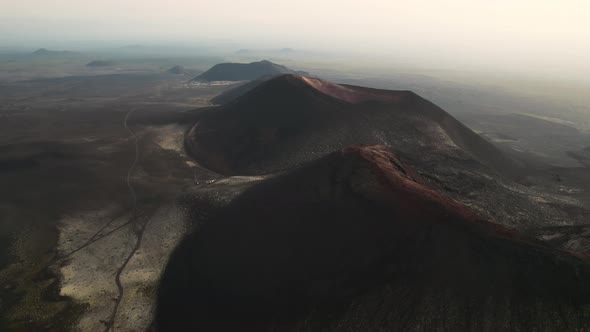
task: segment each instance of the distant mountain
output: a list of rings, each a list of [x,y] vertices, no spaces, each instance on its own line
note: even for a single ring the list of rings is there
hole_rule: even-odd
[[[187,71],[186,70],[183,66],[177,65],[167,70],[168,73],[175,74],[183,74]]]
[[[56,56],[73,55],[77,54],[76,52],[68,51],[67,50],[59,51],[49,50],[45,48],[40,48],[31,53],[31,55],[36,56]]]
[[[269,61],[264,60],[259,62],[246,63],[224,63],[216,65],[194,79],[196,81],[235,81],[254,80],[264,76],[275,76],[283,74],[310,75],[307,72],[295,71],[284,66],[273,63]]]
[[[41,48],[31,53],[34,55],[47,55],[56,53],[60,53],[61,52],[55,51],[48,51],[50,50],[43,48]]]
[[[202,73],[202,71],[185,67],[180,65],[176,65],[167,70],[166,72],[170,74],[179,75],[186,75],[193,76]]]
[[[116,63],[112,61],[96,60],[90,62],[85,66],[92,67],[103,67],[114,66]]]
[[[588,257],[559,250],[482,218],[470,208],[448,198],[398,156],[389,146],[354,146],[331,153],[319,159],[257,183],[232,200],[224,209],[201,225],[176,248],[162,277],[155,322],[158,330],[239,331],[584,331],[590,321],[590,261]],[[408,98],[406,93],[390,93],[390,97]]]

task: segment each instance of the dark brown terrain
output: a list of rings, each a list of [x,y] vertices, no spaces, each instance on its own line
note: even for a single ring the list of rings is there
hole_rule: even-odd
[[[119,330],[144,330],[150,323],[154,289],[169,252],[184,233],[184,215],[174,204],[179,193],[194,185],[195,178],[209,180],[214,173],[201,171],[182,151],[184,133],[194,121],[194,108],[208,105],[207,101],[224,87],[189,85],[182,76],[144,73],[133,73],[67,77],[0,83],[0,237],[0,331],[76,330],[101,331],[112,321]],[[116,287],[116,272],[121,270],[122,295]],[[140,229],[143,237],[139,250],[133,251]],[[120,305],[113,319],[114,300],[120,301]],[[133,259],[122,265],[131,254]]]
[[[356,146],[332,153],[302,167],[260,182],[247,189],[179,245],[172,256],[162,280],[159,292],[156,325],[159,330],[252,331],[440,331],[493,330],[529,331],[586,330],[590,321],[590,261],[588,256],[558,250],[502,226],[484,220],[471,209],[444,196],[385,146]]]
[[[316,79],[290,75],[284,75],[266,81],[230,102],[200,114],[195,125],[188,134],[186,142],[187,151],[202,165],[217,172],[228,175],[260,175],[289,169],[318,158],[340,148],[355,144],[386,144],[394,146],[400,157],[411,163],[419,173],[455,199],[474,208],[481,214],[499,223],[517,227],[587,223],[588,211],[577,203],[538,191],[534,188],[517,183],[528,173],[525,164],[500,150],[491,143],[469,129],[439,107],[409,91],[390,91],[336,84]],[[569,214],[561,207],[571,205],[581,214]]]
[[[590,253],[590,178],[586,164],[589,149],[583,132],[550,115],[489,116],[465,111],[457,121],[457,104],[442,103],[452,115],[420,96],[406,76],[398,91],[367,88],[294,75],[275,76],[287,67],[269,63],[273,74],[243,83],[189,79],[222,60],[211,56],[160,58],[44,51],[15,56],[0,55],[0,331],[144,331],[148,330],[365,331],[407,330],[428,331],[497,330],[534,331],[587,331],[589,326],[588,257]],[[117,66],[86,67],[90,60],[108,58]],[[469,94],[429,88],[459,99]]]
[[[191,132],[188,143],[193,155],[209,167],[226,174],[256,174],[267,173],[296,166],[298,162],[307,161],[316,158],[318,154],[327,153],[338,147],[355,143],[401,143],[405,138],[410,149],[420,145],[432,149],[443,149],[439,140],[447,140],[485,164],[503,172],[516,172],[517,163],[506,156],[490,143],[474,133],[440,108],[409,91],[391,91],[339,85],[317,79],[293,75],[284,75],[267,81],[218,110],[214,110],[200,120]],[[311,138],[316,133],[323,137],[311,142]]]

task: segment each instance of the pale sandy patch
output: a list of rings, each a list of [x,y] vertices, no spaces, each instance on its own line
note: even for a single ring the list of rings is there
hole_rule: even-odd
[[[76,327],[81,331],[102,331],[105,327],[104,323],[109,321],[119,293],[115,281],[115,274],[130,253],[136,241],[136,236],[129,225],[73,254],[65,265],[57,268],[61,278],[61,295],[67,296],[86,307]],[[152,321],[155,304],[155,292],[161,274],[173,249],[186,232],[185,215],[174,205],[166,205],[157,209],[149,218],[141,246],[131,259],[121,276],[124,293],[115,321],[115,329],[119,331],[144,331]],[[112,206],[100,210],[83,212],[63,217],[59,224],[60,234],[58,248],[60,255],[66,254],[82,245],[103,225],[111,219],[116,212]],[[123,215],[112,223],[105,231],[111,230],[127,222],[129,215]]]

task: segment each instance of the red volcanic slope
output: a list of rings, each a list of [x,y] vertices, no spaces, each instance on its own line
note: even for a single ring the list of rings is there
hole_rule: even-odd
[[[327,325],[366,330],[440,330],[441,326],[449,330],[485,329],[534,330],[541,326],[581,326],[590,316],[590,266],[587,260],[553,249],[504,227],[483,220],[468,208],[449,199],[432,189],[410,168],[401,163],[386,146],[356,146],[333,153],[300,168],[265,180],[246,191],[181,245],[170,261],[160,289],[158,323],[163,329],[173,329],[179,324],[194,324],[195,328],[230,330],[238,326],[242,329],[260,331],[269,329],[288,330],[302,320],[309,322],[308,330],[323,330]],[[179,316],[190,317],[190,321],[179,320]],[[495,307],[489,303],[510,303]],[[554,312],[562,312],[563,316],[555,317]]]
[[[344,101],[355,104],[370,101],[393,102],[397,102],[401,101],[402,97],[400,94],[386,93],[382,90],[341,85],[311,77],[301,77],[300,79],[307,83],[310,86],[325,94]]]
[[[245,94],[218,108],[205,113],[187,136],[187,150],[205,166],[225,174],[262,174],[286,169],[314,159],[344,146],[356,144],[391,144],[420,155],[435,153],[448,154],[448,150],[462,149],[466,158],[470,155],[484,164],[501,171],[512,170],[516,164],[490,143],[463,125],[443,110],[409,91],[390,91],[336,84],[313,78],[290,75],[283,75],[262,83]]]

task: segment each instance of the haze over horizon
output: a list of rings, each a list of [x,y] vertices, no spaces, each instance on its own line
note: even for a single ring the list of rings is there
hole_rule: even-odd
[[[302,49],[353,53],[381,57],[423,66],[459,69],[512,70],[520,72],[561,73],[560,76],[584,77],[590,66],[586,60],[590,56],[590,2],[578,0],[554,1],[512,1],[476,2],[464,0],[433,1],[421,0],[411,2],[374,0],[361,2],[328,0],[320,2],[304,0],[293,3],[281,1],[259,0],[239,2],[227,0],[207,0],[195,2],[184,0],[159,1],[151,0],[106,0],[92,5],[74,0],[57,0],[50,3],[42,0],[4,0],[0,17],[0,43],[6,45],[49,47],[82,41],[155,42],[195,44],[205,41],[250,47],[290,47]]]

